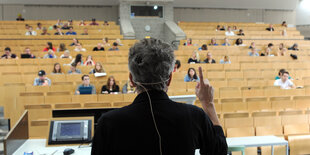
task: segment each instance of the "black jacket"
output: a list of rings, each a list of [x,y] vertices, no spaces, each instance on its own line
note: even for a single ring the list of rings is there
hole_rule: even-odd
[[[220,126],[214,126],[209,118],[202,109],[192,105],[177,103],[170,100],[165,92],[161,91],[149,91],[153,107],[155,118],[162,140],[162,147],[163,155],[194,155],[196,149],[200,149],[201,154],[205,155],[227,155],[227,148],[226,139]],[[92,150],[92,155],[155,155],[159,155],[159,139],[155,129],[150,110],[149,101],[146,92],[139,94],[131,105],[103,114],[100,119],[93,139]]]

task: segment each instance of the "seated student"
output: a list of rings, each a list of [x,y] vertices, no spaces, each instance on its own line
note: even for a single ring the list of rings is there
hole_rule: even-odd
[[[30,28],[29,24],[25,24],[25,30],[28,31],[29,31],[29,26]]]
[[[290,50],[299,51],[298,46],[298,44],[296,43],[294,44],[293,45],[293,46],[287,49]]]
[[[268,28],[265,29],[268,31],[275,31],[272,24],[270,24]]]
[[[81,20],[80,24],[79,22],[79,26],[86,26],[87,25],[84,20]]]
[[[37,32],[35,31],[33,31],[33,27],[31,25],[28,30],[25,34],[27,36],[32,36],[30,35],[35,36],[37,35]]]
[[[73,26],[73,20],[71,19],[69,20],[68,21],[68,26],[71,27]]]
[[[115,78],[112,76],[110,76],[107,81],[107,84],[102,86],[101,93],[104,94],[115,94],[119,93],[120,89],[119,91],[119,87],[120,86],[116,85]]]
[[[200,63],[199,57],[199,53],[197,51],[193,51],[191,58],[188,59],[188,63],[191,64]]]
[[[88,55],[86,59],[86,60],[83,65],[86,66],[94,66],[95,64],[95,60],[94,62],[91,55]]]
[[[48,31],[46,27],[43,27],[41,35],[50,35],[50,33],[48,33]]]
[[[206,50],[208,50],[208,48],[206,44],[204,44],[199,48],[198,49],[199,51]]]
[[[273,44],[271,43],[270,42],[264,52],[261,53],[260,56],[274,56],[270,53],[272,52]]]
[[[117,37],[116,42],[118,45],[119,46],[123,46],[125,44],[122,44],[120,39],[118,38]]]
[[[109,25],[108,21],[104,21],[103,25],[105,26],[109,26]]]
[[[248,55],[251,56],[259,56],[259,54],[256,49],[257,48],[252,48],[250,52],[248,52]]]
[[[235,35],[233,31],[232,31],[230,26],[228,26],[228,29],[225,33],[226,36],[234,36]]]
[[[236,35],[241,36],[245,36],[245,35],[242,29],[240,29],[238,34]]]
[[[220,25],[217,25],[216,30],[216,31],[220,31],[221,27],[220,29]]]
[[[71,57],[70,52],[69,50],[65,50],[64,53],[59,57],[62,58],[67,58],[72,59],[72,55]]]
[[[97,19],[93,18],[91,23],[88,25],[95,26],[99,25],[96,21],[96,20]]]
[[[281,77],[279,78],[281,79],[275,80],[274,85],[275,86],[280,86],[282,90],[283,89],[292,89],[296,88],[294,84],[290,79],[289,81],[289,74],[286,70],[285,72],[283,72]]]
[[[11,53],[11,49],[8,47],[7,46],[4,50],[5,54],[1,56],[1,59],[18,59],[18,58],[15,54]]]
[[[29,47],[26,47],[24,51],[24,54],[21,54],[21,58],[29,58],[33,59],[36,58],[31,52]]]
[[[180,70],[181,64],[180,60],[176,60],[175,62],[174,71],[172,72],[179,72]]]
[[[69,30],[71,28],[68,23],[66,23],[60,28],[64,30]]]
[[[136,87],[135,88],[130,80],[128,80],[124,85],[122,88],[122,93],[124,94],[135,93],[136,92],[136,88],[135,90]]]
[[[233,31],[239,31],[237,28],[237,26],[233,26],[232,32]]]
[[[61,29],[62,28],[57,27],[56,30],[57,31],[53,34],[56,35],[64,35],[64,34]]]
[[[81,74],[81,70],[80,70],[76,68],[77,66],[77,65],[74,61],[71,65],[70,70],[69,69],[68,74]]]
[[[102,39],[102,46],[107,47],[105,46],[110,46],[109,42],[108,44],[109,40],[106,36],[105,38]]]
[[[101,43],[98,43],[96,47],[93,48],[93,51],[104,51],[105,50]]]
[[[59,47],[57,48],[57,52],[63,52],[67,50],[66,45],[64,43],[60,43]]]
[[[61,19],[58,19],[56,24],[54,25],[58,26],[62,26],[63,24],[63,23]]]
[[[56,50],[53,46],[52,42],[47,42],[46,46],[43,50],[43,52],[47,52],[47,51],[51,50],[55,52]]]
[[[83,33],[80,34],[82,35],[88,35],[88,30],[89,29],[85,28],[83,29]]]
[[[203,61],[206,63],[207,63],[211,64],[212,62],[212,64],[217,62],[213,59],[212,60],[212,55],[209,51],[207,54],[207,58]]]
[[[48,58],[57,58],[57,57],[54,52],[53,50],[48,50],[47,54],[45,54],[43,58],[45,59]]]
[[[82,79],[82,84],[78,86],[75,92],[75,95],[86,94],[96,94],[96,90],[95,85],[94,87],[91,83],[90,85],[90,79],[89,75],[83,75],[81,79]],[[89,88],[92,90],[89,92],[83,92],[82,88],[83,89],[85,88]]]
[[[66,32],[66,35],[77,35],[77,33],[73,31],[73,27],[70,27],[68,32]]]
[[[287,27],[287,25],[286,21],[283,21],[281,25],[283,27]]]
[[[282,37],[283,36],[287,36],[287,32],[286,29],[283,29],[281,32]]]
[[[108,50],[111,51],[119,51],[118,45],[115,41],[113,44],[113,46]]]
[[[73,38],[73,42],[68,46],[77,46],[78,44],[79,43],[80,43],[78,39],[77,38]]]
[[[50,74],[64,74],[61,69],[61,67],[60,63],[55,63],[53,69],[52,73]]]
[[[78,66],[82,65],[81,66],[83,65],[82,54],[77,54],[75,58],[72,60],[70,64],[74,63]]]
[[[225,55],[223,59],[220,60],[220,64],[231,64],[231,62],[229,58],[229,56]]]
[[[282,49],[278,51],[277,56],[286,56],[287,54],[287,49],[286,48],[282,48]]]
[[[245,46],[247,45],[243,44],[243,40],[240,38],[238,38],[235,43],[235,46]]]
[[[95,68],[91,70],[89,74],[100,73],[105,73],[105,71],[101,63],[99,62],[98,61],[95,65]]]
[[[277,50],[281,51],[284,47],[285,49],[284,43],[280,43],[279,45],[279,49]]]
[[[216,40],[217,39],[213,38],[211,40],[211,44],[210,42],[209,46],[218,46],[217,42],[216,44]]]
[[[79,52],[86,52],[86,49],[82,47],[82,44],[80,43],[78,43],[75,48],[74,51]]]
[[[249,49],[256,48],[255,43],[256,42],[251,42],[251,46],[250,44]]]
[[[41,23],[39,21],[37,24],[37,30],[42,30],[43,28]]]
[[[51,81],[50,79],[46,77],[46,74],[44,70],[40,70],[38,73],[38,76],[40,77],[35,78],[33,86],[51,86]]]
[[[192,39],[190,38],[188,38],[186,42],[187,43],[182,44],[185,46],[192,46]]]
[[[18,14],[18,18],[17,16],[16,21],[25,21],[25,19],[21,17],[23,16],[20,14]]]
[[[224,38],[224,44],[223,42],[222,46],[230,46],[229,39],[228,38]]]
[[[221,29],[219,30],[224,31],[227,30],[225,29],[227,28],[223,25]]]
[[[193,68],[189,68],[187,74],[184,78],[184,82],[198,82],[200,80],[196,73],[196,70]]]

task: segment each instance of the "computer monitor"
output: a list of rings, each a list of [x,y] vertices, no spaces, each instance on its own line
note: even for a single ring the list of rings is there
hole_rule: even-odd
[[[80,94],[92,94],[92,87],[81,87],[80,89],[79,87]]]
[[[54,144],[70,144],[83,143],[87,143],[91,142],[91,138],[92,122],[91,120],[53,120],[55,121],[51,121],[49,135],[48,143],[49,145]]]

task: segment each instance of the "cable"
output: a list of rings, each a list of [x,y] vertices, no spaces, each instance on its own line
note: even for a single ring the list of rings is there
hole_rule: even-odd
[[[135,82],[136,84],[140,86],[146,91],[149,101],[150,109],[153,121],[157,134],[159,138],[159,147],[160,155],[162,155],[162,150],[161,137],[160,133],[158,129],[154,114],[152,105],[150,96],[147,89],[142,85],[150,85],[163,83],[169,81],[169,79],[166,80],[161,82],[153,83],[145,83]]]

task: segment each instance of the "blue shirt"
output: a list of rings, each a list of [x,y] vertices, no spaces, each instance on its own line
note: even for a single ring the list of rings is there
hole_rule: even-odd
[[[77,69],[76,69],[75,73],[74,73],[70,70],[69,69],[68,74],[76,74],[81,74],[81,70]]]
[[[81,90],[80,89],[80,88],[87,87],[91,87],[92,88],[92,92],[90,93],[95,94],[96,94],[96,90],[94,86],[90,84],[88,85],[90,86],[85,86],[82,84],[78,86],[75,92],[76,95],[78,94],[76,92]]]
[[[45,81],[46,80],[41,81],[43,80],[39,80],[41,79],[38,77],[36,78],[35,78],[33,86],[42,86]],[[51,80],[46,77],[45,79],[47,80],[49,86],[51,86]]]
[[[220,64],[231,64],[231,61],[230,60],[225,62],[224,60],[220,60]]]
[[[230,46],[229,42],[227,45],[224,43],[223,42],[222,46]]]
[[[248,55],[251,56],[259,56],[259,55],[256,51],[254,54],[251,52],[249,52]]]
[[[66,35],[77,35],[77,33],[75,32],[66,32]]]
[[[198,76],[197,79],[191,79],[187,74],[184,79],[185,82],[196,82],[200,80]]]

